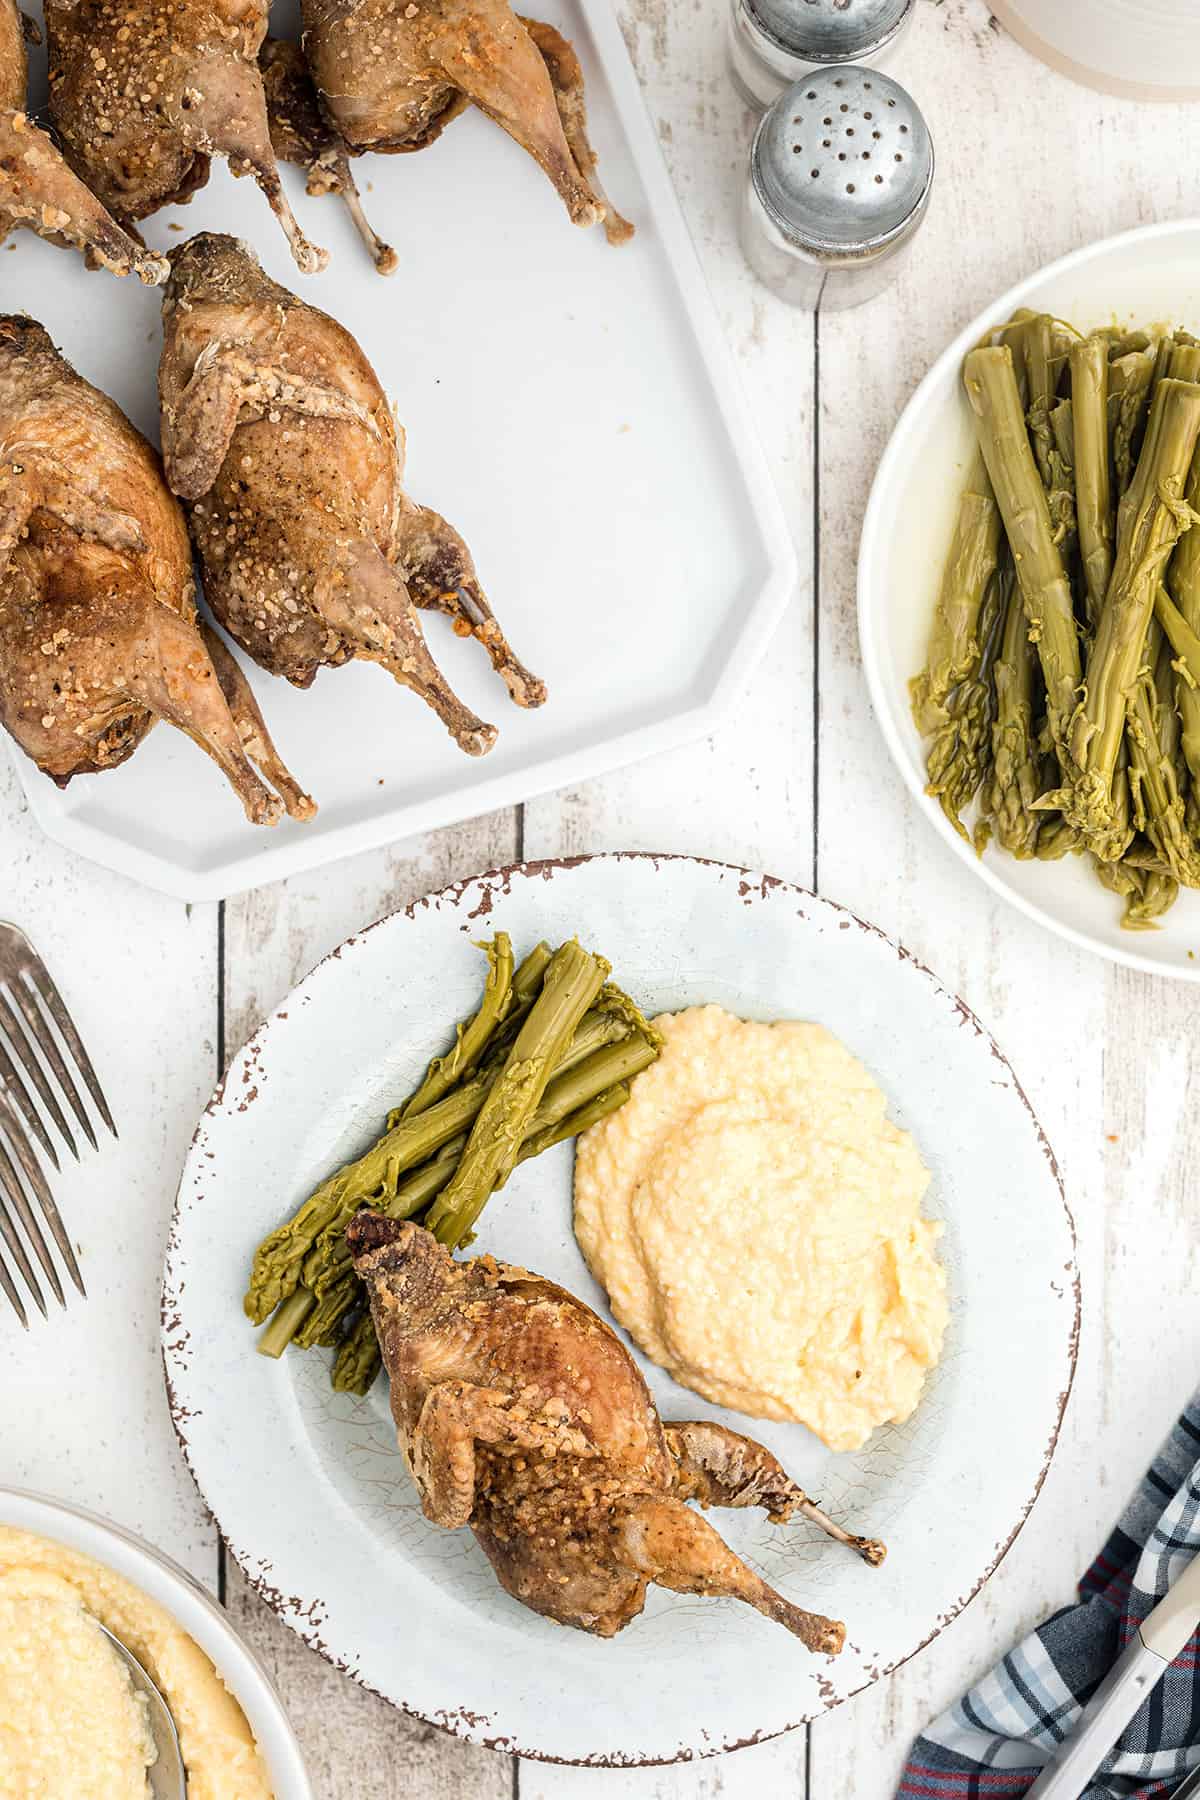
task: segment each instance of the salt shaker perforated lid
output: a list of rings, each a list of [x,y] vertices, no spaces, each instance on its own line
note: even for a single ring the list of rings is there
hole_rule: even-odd
[[[878,67],[893,53],[913,15],[916,0],[731,0],[731,54],[734,77],[749,102],[761,108],[767,106],[791,83],[816,69],[860,63]]]
[[[871,68],[841,67],[814,74],[785,91],[763,117],[753,141],[743,209],[741,242],[753,269],[781,296],[798,304],[821,304],[830,309],[858,304],[886,286],[898,268],[898,256],[911,242],[927,210],[934,169],[933,145],[925,122],[912,97],[890,77]]]

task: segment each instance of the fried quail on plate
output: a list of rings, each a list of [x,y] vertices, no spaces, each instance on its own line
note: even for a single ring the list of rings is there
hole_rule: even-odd
[[[279,759],[242,673],[214,632],[196,622],[192,557],[182,513],[166,486],[157,456],[114,403],[81,378],[57,352],[43,327],[27,317],[0,316],[0,721],[38,766],[64,787],[74,775],[106,770],[126,761],[159,717],[185,732],[217,762],[254,823],[274,824],[284,808],[301,819],[315,811]],[[254,762],[278,792],[264,785]]]
[[[0,240],[15,226],[22,225],[55,242],[83,250],[115,275],[134,273],[151,285],[166,279],[167,261],[148,252],[121,228],[67,164],[51,139],[33,123],[26,112],[28,75],[25,39],[27,25],[14,0],[0,0]]]
[[[308,193],[315,196],[330,193],[341,195],[357,231],[381,274],[391,275],[399,265],[396,250],[382,241],[368,222],[349,163],[350,150],[323,111],[300,44],[268,36],[259,55],[265,91],[272,145],[277,158],[306,168]]]
[[[463,750],[475,755],[489,750],[497,734],[453,694],[427,648],[416,607],[445,609],[459,630],[478,637],[519,705],[538,705],[545,689],[513,655],[484,597],[465,543],[440,515],[411,501],[402,489],[402,449],[382,386],[357,343],[342,326],[267,277],[249,248],[231,237],[205,233],[175,251],[164,301],[164,340],[159,376],[164,454],[169,485],[187,503],[209,603],[226,629],[262,666],[305,688],[323,663],[336,666],[356,657],[375,661],[431,705]]]
[[[184,201],[207,182],[212,155],[226,156],[235,175],[253,174],[287,236],[296,262],[307,273],[323,268],[328,257],[302,234],[283,189],[271,144],[258,54],[267,32],[268,0],[45,0],[52,119],[72,165],[119,221],[137,221],[167,204]]]
[[[544,1278],[485,1256],[459,1263],[423,1228],[361,1211],[346,1230],[358,1274],[364,1279],[387,1374],[399,1443],[428,1519],[449,1529],[470,1525],[505,1591],[544,1616],[607,1638],[640,1614],[649,1583],[689,1594],[740,1599],[791,1631],[811,1650],[835,1654],[845,1641],[843,1624],[803,1610],[763,1582],[686,1502],[737,1508],[763,1506],[775,1523],[805,1516],[874,1565],[884,1558],[882,1544],[844,1532],[816,1507],[764,1447],[720,1425],[703,1421],[663,1424],[635,1363],[613,1331],[580,1301]]]
[[[353,150],[414,151],[427,147],[472,102],[496,122],[537,161],[561,197],[573,222],[586,227],[603,220],[610,243],[624,242],[634,230],[612,207],[596,179],[596,158],[588,138],[582,71],[572,46],[553,27],[514,14],[507,0],[304,0],[304,49],[326,112]]]

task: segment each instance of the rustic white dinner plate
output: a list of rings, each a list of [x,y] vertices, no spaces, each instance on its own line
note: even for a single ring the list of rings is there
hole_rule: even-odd
[[[26,1490],[0,1486],[0,1524],[44,1537],[91,1558],[125,1578],[165,1609],[202,1650],[247,1717],[270,1778],[275,1800],[314,1800],[297,1739],[267,1672],[235,1632],[226,1611],[184,1569],[139,1538],[90,1511]]]
[[[163,1282],[163,1348],[173,1415],[192,1472],[232,1551],[258,1591],[311,1646],[386,1698],[470,1739],[528,1755],[612,1766],[704,1755],[765,1738],[818,1715],[911,1656],[965,1606],[1003,1556],[1033,1504],[1052,1454],[1073,1373],[1078,1315],[1074,1233],[1053,1156],[1013,1070],[971,1011],[884,934],[828,902],[764,876],[692,859],[618,856],[521,866],[449,888],[383,920],[320,963],[240,1053],[201,1121],[183,1175]],[[366,1401],[331,1392],[325,1351],[260,1358],[240,1303],[252,1249],[332,1169],[362,1151],[479,994],[483,961],[472,941],[503,927],[518,951],[575,934],[612,960],[617,978],[651,1011],[715,1001],[744,1016],[820,1020],[867,1063],[934,1174],[927,1211],[944,1221],[952,1316],[944,1357],[911,1421],[877,1432],[862,1452],[833,1456],[804,1427],[755,1423],[702,1402],[638,1357],[664,1417],[712,1416],[759,1435],[851,1529],[887,1539],[889,1559],[874,1571],[803,1526],[774,1528],[760,1514],[719,1514],[722,1533],[792,1599],[848,1622],[848,1644],[839,1659],[817,1658],[747,1607],[651,1591],[645,1613],[611,1642],[559,1628],[503,1594],[469,1532],[446,1532],[424,1520],[396,1448],[383,1380]],[[519,1170],[481,1219],[481,1247],[551,1277],[607,1314],[571,1234],[571,1146],[563,1146]]]
[[[937,802],[926,794],[924,747],[910,715],[908,681],[924,664],[930,623],[961,489],[975,440],[960,376],[963,357],[982,335],[1022,306],[1053,312],[1085,331],[1118,320],[1140,325],[1170,322],[1200,330],[1200,219],[1142,228],[1089,246],[1050,265],[1011,289],[971,321],[934,364],[903,412],[877,470],[863,526],[858,573],[859,630],[864,668],[875,711],[889,749],[921,812],[952,850],[996,892],[1069,940],[1129,966],[1192,981],[1200,981],[1200,894],[1185,891],[1157,930],[1133,934],[1121,928],[1122,902],[1103,888],[1085,858],[1068,857],[1058,862],[1018,861],[993,845],[982,858],[952,829]]]
[[[470,543],[483,584],[519,655],[549,683],[549,701],[535,712],[514,707],[480,647],[457,639],[445,618],[425,620],[432,651],[463,700],[501,730],[496,748],[481,760],[462,755],[431,711],[374,665],[322,671],[307,693],[253,669],[253,686],[284,757],[321,806],[314,822],[252,828],[213,763],[180,733],[159,725],[126,766],[58,789],[14,749],[28,803],[48,835],[97,861],[187,900],[208,900],[498,808],[708,734],[740,693],[795,584],[794,551],[609,0],[549,0],[542,13],[574,42],[585,68],[589,117],[606,189],[637,226],[634,241],[615,250],[599,230],[578,230],[534,161],[474,109],[420,156],[365,157],[355,165],[373,223],[400,252],[397,275],[377,275],[336,200],[307,198],[299,170],[283,174],[306,230],[333,253],[323,275],[301,276],[261,193],[219,163],[192,202],[145,221],[146,238],[163,249],[204,228],[236,232],[251,241],[270,274],[357,334],[407,430],[407,490],[449,517]],[[0,252],[0,309],[36,313],[69,359],[158,442],[156,374],[161,339],[159,291],[85,271],[81,260],[18,230]],[[272,29],[286,32],[292,8],[283,0],[272,9]]]

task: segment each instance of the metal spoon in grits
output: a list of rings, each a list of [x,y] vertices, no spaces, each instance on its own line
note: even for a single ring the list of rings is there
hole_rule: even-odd
[[[96,1621],[127,1666],[135,1691],[146,1700],[151,1733],[158,1754],[147,1772],[153,1800],[187,1800],[187,1780],[176,1726],[166,1700],[143,1666],[126,1645],[101,1623]]]

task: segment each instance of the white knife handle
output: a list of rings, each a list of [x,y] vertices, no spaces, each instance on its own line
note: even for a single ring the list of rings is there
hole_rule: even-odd
[[[1169,1663],[1180,1654],[1200,1622],[1200,1556],[1198,1554],[1139,1628],[1143,1643]]]

